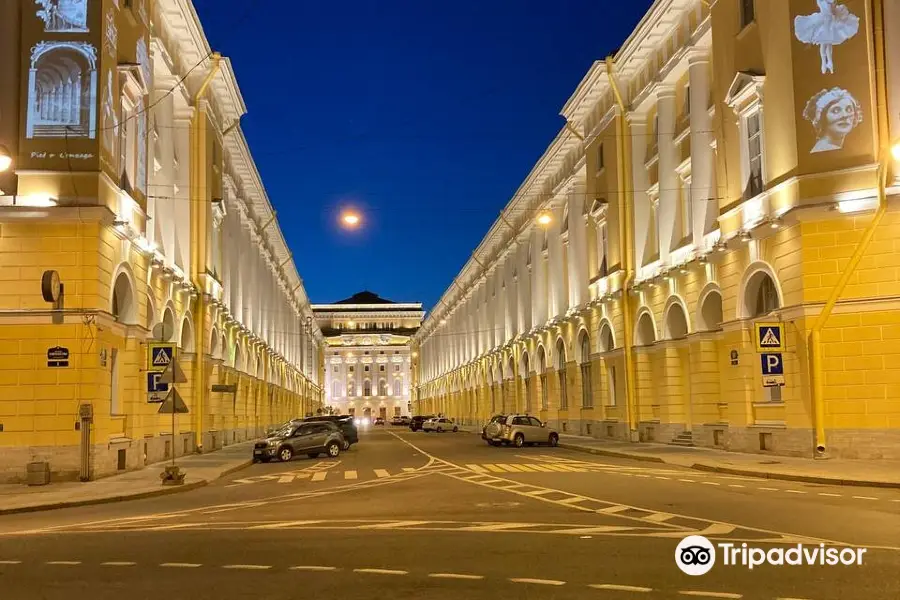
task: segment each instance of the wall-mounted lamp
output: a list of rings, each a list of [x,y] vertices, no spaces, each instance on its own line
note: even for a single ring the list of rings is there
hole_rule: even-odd
[[[739,236],[739,240],[742,242],[746,243],[752,240],[753,239],[751,233],[748,231],[744,230],[740,232]]]
[[[8,149],[4,145],[0,144],[0,172],[4,172],[10,169],[12,165],[13,159],[12,155]]]
[[[783,220],[779,217],[774,217],[769,220],[769,224],[770,228],[777,230],[778,229],[784,224]]]

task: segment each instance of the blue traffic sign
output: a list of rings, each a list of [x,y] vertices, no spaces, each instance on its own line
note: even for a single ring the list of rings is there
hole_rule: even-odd
[[[755,330],[756,334],[755,339],[758,352],[777,352],[784,351],[784,333],[783,324],[779,323],[755,323]]]
[[[163,373],[159,372],[147,372],[147,391],[150,393],[167,392],[170,384],[159,381]]]
[[[164,371],[173,362],[175,354],[175,345],[171,343],[151,343],[149,347],[148,366],[148,371]]]
[[[782,355],[781,353],[762,353],[761,358],[762,376],[782,376],[784,373],[784,365]]]

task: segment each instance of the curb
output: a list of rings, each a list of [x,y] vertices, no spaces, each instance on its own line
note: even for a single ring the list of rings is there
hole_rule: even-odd
[[[712,465],[701,463],[694,463],[688,468],[700,471],[736,475],[767,479],[852,487],[870,487],[900,489],[900,482],[852,479],[844,479],[835,477],[804,475],[764,471],[758,471]],[[608,456],[646,462],[660,463],[683,467],[684,465],[667,461],[661,457],[649,455],[638,455],[631,453],[560,442],[559,447],[575,451],[598,455]]]
[[[5,515],[37,512],[67,508],[71,508],[95,505],[99,505],[132,500],[136,500],[175,494],[195,490],[209,485],[211,482],[243,469],[251,465],[252,459],[223,471],[216,478],[209,480],[204,479],[179,486],[162,486],[158,489],[134,494],[122,494],[106,497],[81,500],[56,502],[48,504],[36,505],[4,509],[0,509],[0,515]]]

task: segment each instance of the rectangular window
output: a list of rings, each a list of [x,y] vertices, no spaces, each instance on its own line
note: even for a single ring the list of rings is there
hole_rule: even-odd
[[[608,398],[608,406],[616,406],[617,402],[616,395],[616,371],[614,366],[609,366],[607,370]]]
[[[653,128],[652,136],[653,150],[652,154],[656,154],[658,150],[660,133],[659,128],[659,114],[654,115]]]
[[[755,20],[755,11],[754,0],[741,0],[741,27],[742,29],[747,26]]]
[[[338,365],[333,365],[333,373],[338,373],[339,369]]]
[[[123,414],[122,410],[119,383],[119,374],[118,351],[116,348],[112,348],[109,353],[110,361],[110,415],[117,415]]]
[[[600,257],[599,258],[599,275],[605,278],[608,274],[608,258],[609,250],[608,239],[607,222],[602,222],[598,228],[598,237]]]
[[[688,238],[692,233],[692,208],[691,185],[690,179],[685,180],[681,180],[680,190],[682,229],[682,238]]]
[[[604,159],[604,146],[601,142],[598,147],[597,156],[597,168],[598,172],[602,170],[605,166]]]
[[[541,389],[541,408],[546,411],[549,407],[548,383],[548,379],[546,374],[542,374],[540,377]]]
[[[394,370],[395,372],[399,372],[400,370],[400,365],[394,365]]]
[[[355,367],[354,365],[350,365],[349,368],[349,372],[352,373],[355,371]]]
[[[654,259],[659,256],[660,241],[659,210],[659,196],[650,196],[650,222],[648,230],[649,234],[652,238],[649,245],[652,255]]]
[[[687,84],[684,89],[683,112],[683,118],[690,118],[691,107],[690,84]]]
[[[582,402],[584,408],[593,408],[592,379],[590,361],[586,361],[581,365],[582,381]]]
[[[752,198],[763,192],[762,169],[763,161],[761,119],[758,111],[746,117],[747,152],[748,158],[749,176],[746,190],[747,198]]]
[[[560,393],[560,404],[559,406],[560,410],[568,409],[567,387],[566,382],[566,378],[565,365],[559,369],[557,373],[559,381]]]

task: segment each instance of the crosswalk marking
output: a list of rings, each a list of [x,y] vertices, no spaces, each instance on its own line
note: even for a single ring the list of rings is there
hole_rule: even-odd
[[[281,483],[289,483],[293,481],[294,479],[294,475],[290,474],[288,475],[284,475],[279,478],[278,482]]]
[[[358,479],[358,476],[357,471],[353,470],[349,470],[344,472],[344,479],[347,480],[354,480]]]
[[[325,480],[327,473],[323,471],[319,472],[317,472],[313,474],[311,480],[314,481],[321,481]]]
[[[469,464],[465,465],[467,469],[474,471],[478,473],[486,473],[488,469],[486,469],[480,465],[474,464]]]
[[[387,470],[383,469],[376,469],[374,470],[376,477],[381,478],[388,477],[391,475],[390,474]]]
[[[496,466],[508,472],[524,472],[518,465],[506,464],[497,464]]]
[[[487,464],[483,466],[492,472],[501,473],[506,472],[505,470],[501,468],[497,465],[491,464]]]

